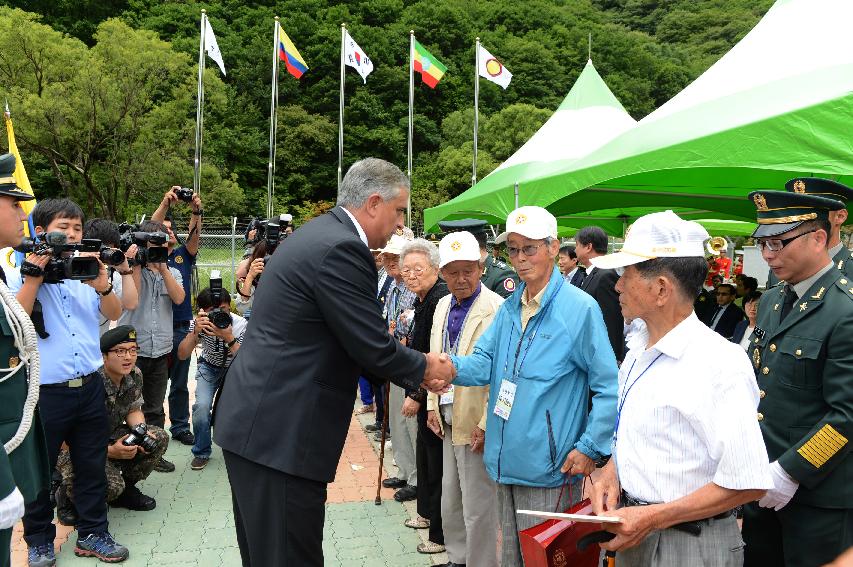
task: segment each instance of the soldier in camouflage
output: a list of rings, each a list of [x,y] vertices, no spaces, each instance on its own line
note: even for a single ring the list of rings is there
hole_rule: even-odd
[[[126,445],[122,443],[132,434],[131,429],[145,422],[142,410],[142,374],[135,365],[137,356],[136,333],[132,326],[123,325],[109,331],[101,337],[101,349],[105,363],[99,370],[105,384],[107,413],[109,417],[110,441],[107,451],[106,475],[107,479],[107,500],[111,506],[141,511],[153,510],[157,504],[154,499],[141,493],[136,484],[148,477],[168,447],[169,435],[161,428],[147,424],[147,435],[154,443],[154,449],[148,452],[139,444]],[[57,467],[62,476],[62,486],[57,496],[58,507],[67,506],[67,499],[72,499],[73,471],[68,450],[64,449],[59,455]]]

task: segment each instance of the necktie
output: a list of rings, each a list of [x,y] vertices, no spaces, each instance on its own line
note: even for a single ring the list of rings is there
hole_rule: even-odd
[[[715,328],[719,321],[719,319],[724,308],[724,307],[718,305],[716,308],[714,313],[710,321],[710,325],[709,325],[711,329],[715,329]]]
[[[787,315],[789,314],[792,309],[795,302],[797,301],[798,297],[792,286],[785,284],[785,296],[782,308],[780,320],[784,320]]]

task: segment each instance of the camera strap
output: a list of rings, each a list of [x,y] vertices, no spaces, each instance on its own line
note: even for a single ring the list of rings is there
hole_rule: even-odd
[[[50,336],[46,330],[42,304],[37,298],[34,301],[32,312],[30,316],[35,330],[39,337],[44,340]]]

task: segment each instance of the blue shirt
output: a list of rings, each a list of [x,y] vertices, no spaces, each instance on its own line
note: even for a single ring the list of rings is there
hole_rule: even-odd
[[[192,270],[196,260],[196,256],[190,254],[185,245],[181,245],[170,253],[168,260],[168,266],[174,268],[181,274],[183,287],[185,292],[185,299],[180,305],[173,305],[173,322],[182,322],[189,321],[193,319],[191,291],[191,278]]]
[[[449,342],[451,346],[456,344],[464,322],[471,307],[474,302],[479,295],[481,290],[481,285],[479,281],[474,293],[470,297],[458,302],[455,296],[451,296],[451,300],[450,309],[448,313],[447,330]]]
[[[56,284],[41,284],[36,298],[41,302],[44,316],[45,329],[50,336],[46,339],[38,338],[38,345],[41,363],[40,383],[45,384],[55,384],[64,382],[93,373],[104,364],[100,348],[99,326],[100,306],[100,297],[93,288],[76,280],[65,280]],[[7,272],[10,290],[16,293],[21,289],[23,282],[19,270],[11,269]]]

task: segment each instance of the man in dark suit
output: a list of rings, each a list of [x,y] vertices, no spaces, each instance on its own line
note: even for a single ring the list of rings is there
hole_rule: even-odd
[[[710,328],[722,336],[727,339],[731,339],[734,333],[734,329],[738,322],[744,320],[744,311],[734,304],[736,292],[734,285],[724,283],[717,286],[716,293],[717,308],[712,312],[710,317],[704,321]]]
[[[263,284],[256,291],[253,313],[240,350],[224,379],[216,415],[214,440],[223,448],[232,493],[237,537],[244,566],[306,567],[323,565],[322,537],[327,483],[333,480],[350,422],[359,373],[386,378],[410,390],[423,385],[439,392],[450,379],[452,368],[446,358],[405,348],[388,333],[377,299],[377,271],[369,248],[381,248],[396,229],[402,229],[409,195],[409,180],[395,165],[370,157],[351,166],[339,189],[337,207],[306,224],[281,244],[265,268]]]
[[[580,285],[580,289],[584,290],[596,300],[602,312],[611,345],[617,361],[621,363],[624,357],[624,322],[619,301],[619,296],[614,287],[619,277],[615,270],[597,268],[590,263],[590,259],[607,253],[608,239],[604,230],[596,226],[590,226],[581,229],[575,236],[577,259],[587,267],[587,273]]]
[[[569,284],[580,287],[586,273],[585,267],[579,265],[576,251],[574,246],[566,243],[561,245],[558,256],[558,265],[561,273]]]

